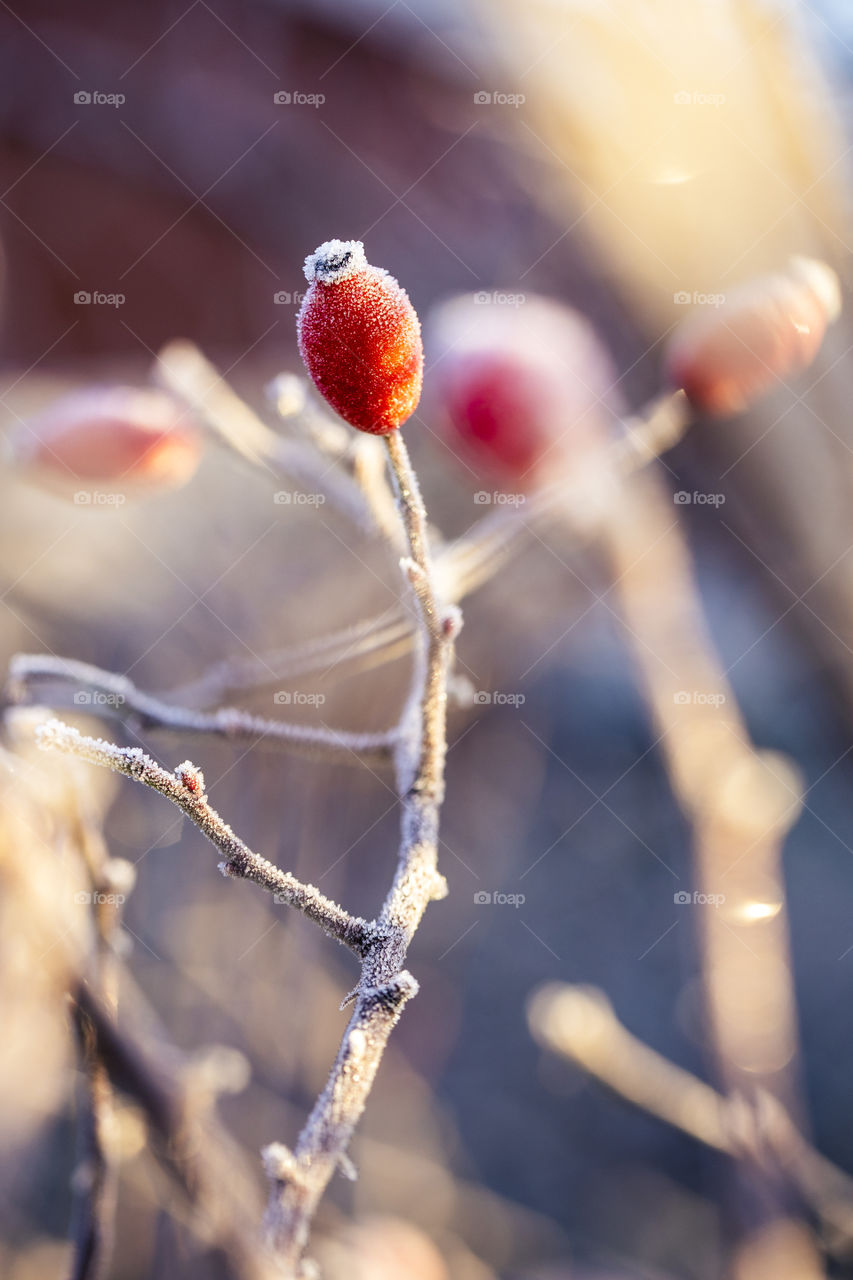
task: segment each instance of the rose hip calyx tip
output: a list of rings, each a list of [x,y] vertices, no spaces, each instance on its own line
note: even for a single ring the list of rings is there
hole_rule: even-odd
[[[304,265],[304,274],[309,283],[334,284],[346,279],[367,267],[367,261],[362,241],[332,239],[322,244],[311,254],[306,257]]]

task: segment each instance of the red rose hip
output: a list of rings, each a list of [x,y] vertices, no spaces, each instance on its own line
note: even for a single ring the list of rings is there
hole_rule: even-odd
[[[192,477],[201,459],[202,445],[199,428],[178,402],[162,390],[96,385],[67,392],[21,426],[7,439],[7,455],[12,463],[58,492],[70,492],[77,483],[100,482],[120,484],[140,494],[180,487]]]
[[[423,355],[419,319],[406,293],[385,270],[368,265],[361,241],[330,240],[305,259],[305,274],[310,284],[297,319],[300,356],[320,393],[344,420],[359,429],[374,434],[389,434],[409,418],[419,403],[423,372]]]
[[[485,295],[464,295],[445,302],[432,313],[427,331],[431,362],[432,402],[450,448],[461,453],[480,475],[530,490],[597,452],[623,407],[616,388],[618,378],[609,355],[591,323],[576,311],[553,300],[529,294],[512,307]]]

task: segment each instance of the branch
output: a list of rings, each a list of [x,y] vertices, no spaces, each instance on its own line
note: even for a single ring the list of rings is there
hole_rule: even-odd
[[[621,1024],[605,994],[595,989],[551,983],[535,993],[528,1008],[528,1020],[535,1038],[544,1046],[576,1064],[623,1099],[709,1147],[738,1160],[746,1156],[775,1174],[784,1173],[833,1233],[836,1247],[848,1250],[853,1242],[853,1179],[815,1150],[805,1139],[782,1104],[766,1091],[760,1091],[751,1104],[741,1093],[726,1096],[644,1044]]]
[[[184,704],[209,705],[236,691],[256,690],[282,681],[320,672],[326,674],[343,663],[370,657],[379,651],[380,660],[386,660],[389,653],[396,657],[402,645],[406,653],[411,647],[412,629],[410,619],[402,615],[402,611],[396,605],[383,613],[315,639],[249,656],[229,657],[210,665],[195,679],[169,692]]]
[[[78,1163],[70,1233],[74,1244],[70,1280],[98,1280],[107,1274],[113,1252],[118,1179],[118,1172],[111,1134],[114,1123],[114,1098],[111,1084],[86,1019],[76,1017],[74,1021],[81,1072],[77,1120]],[[107,1009],[115,1013],[118,989],[116,946],[123,913],[123,903],[135,880],[135,867],[124,860],[111,860],[97,822],[81,806],[78,792],[73,797],[76,833],[92,892],[92,919],[96,941],[92,967]]]
[[[139,748],[124,748],[80,734],[78,730],[54,718],[36,729],[39,745],[44,749],[55,749],[123,774],[155,790],[175,803],[224,856],[220,869],[228,876],[250,880],[274,895],[276,902],[295,907],[361,958],[366,954],[373,942],[373,928],[361,918],[352,916],[313,886],[305,884],[252,851],[235,834],[208,802],[202,772],[187,760],[171,773],[156,763]]]
[[[392,758],[396,732],[358,733],[325,727],[305,726],[258,716],[236,708],[221,708],[212,712],[204,712],[167,703],[141,691],[127,678],[81,662],[47,655],[16,654],[11,661],[9,687],[13,701],[23,701],[30,686],[36,681],[51,681],[75,688],[74,704],[112,716],[139,729],[164,729],[196,735],[210,735],[249,745],[272,745],[309,758],[350,764],[387,765]]]
[[[411,619],[392,609],[379,615],[315,639],[266,652],[257,656],[228,658],[209,666],[198,678],[170,692],[183,703],[211,706],[232,693],[251,691],[285,680],[345,666],[348,674],[404,656],[415,644]],[[442,547],[434,564],[446,598],[458,604],[490,580],[520,548],[522,537],[530,528],[558,518],[580,538],[589,528],[576,519],[572,492],[562,481],[531,497],[530,503],[516,509],[500,508],[480,520],[463,535]],[[627,475],[677,443],[689,422],[689,407],[682,392],[654,400],[639,417],[625,421],[625,435],[612,445],[608,454],[615,470]],[[373,471],[375,452],[361,449],[379,442],[365,437],[355,455],[356,479],[365,488],[382,532],[390,536],[383,489]],[[308,754],[312,750],[288,737],[291,727],[274,720],[274,741],[286,737],[285,747]],[[374,764],[356,747],[354,756]],[[369,467],[368,475],[361,475],[362,463]],[[325,747],[317,746],[316,755],[321,755]]]
[[[370,530],[372,522],[370,509],[357,484],[309,443],[283,438],[266,425],[232,389],[218,371],[193,344],[187,341],[174,341],[158,354],[155,376],[160,385],[185,403],[199,421],[238,454],[256,466],[265,468],[274,476],[288,478],[306,491],[322,493],[333,507],[358,526]]]
[[[219,1248],[228,1259],[234,1274],[246,1280],[271,1280],[282,1275],[279,1264],[256,1242],[253,1231],[246,1227],[247,1206],[243,1203],[250,1188],[235,1178],[240,1166],[239,1154],[212,1114],[202,1119],[198,1099],[176,1069],[165,1061],[137,1031],[118,1025],[112,1013],[88,984],[79,980],[72,993],[75,1022],[90,1043],[112,1086],[126,1094],[141,1107],[155,1140],[155,1153],[191,1207],[207,1240]]]
[[[438,820],[444,793],[447,687],[461,616],[455,605],[443,601],[429,547],[427,519],[418,485],[403,439],[396,431],[385,439],[402,527],[402,542],[408,554],[399,563],[411,593],[416,658],[409,700],[396,732],[382,735],[350,735],[349,746],[363,755],[374,749],[387,759],[392,749],[402,807],[400,848],[395,876],[377,921],[367,924],[251,851],[208,803],[200,770],[187,761],[170,774],[137,747],[123,748],[85,735],[55,719],[38,730],[40,746],[68,752],[142,782],[174,802],[224,855],[223,872],[251,880],[307,915],[359,957],[363,965],[353,1011],[329,1078],[308,1119],[293,1154],[276,1142],[265,1150],[265,1163],[271,1186],[266,1218],[267,1235],[288,1278],[301,1274],[311,1221],[335,1169],[352,1169],[346,1151],[365,1106],[391,1032],[407,1002],[419,988],[404,966],[408,947],[429,902],[447,894],[447,884],[437,870]],[[110,698],[109,709],[138,717],[152,727],[258,736],[276,733],[328,748],[329,737],[230,711],[207,714],[170,706],[139,692],[127,679],[82,664],[22,656],[15,662],[14,679],[23,684],[38,675],[79,681]],[[344,735],[330,733],[332,744],[339,746]]]
[[[105,1275],[113,1253],[117,1173],[110,1149],[109,1135],[113,1113],[113,1096],[108,1076],[99,1057],[90,1026],[85,1019],[75,1016],[74,1021],[80,1065],[83,1077],[79,1098],[77,1122],[77,1142],[78,1158],[75,1180],[71,1232],[74,1247],[69,1280],[96,1280]]]
[[[398,788],[403,802],[401,840],[396,874],[377,921],[375,945],[365,956],[353,1012],[326,1087],[318,1099],[292,1153],[277,1142],[264,1151],[271,1186],[266,1222],[270,1239],[292,1275],[298,1275],[314,1212],[336,1168],[346,1167],[348,1145],[365,1106],[388,1039],[407,1001],[418,991],[416,980],[403,968],[409,944],[429,902],[446,894],[446,883],[437,870],[438,817],[444,791],[447,678],[461,618],[454,606],[443,607],[437,592],[429,549],[426,516],[417,481],[401,436],[397,430],[385,437],[409,554],[401,565],[413,592],[418,628],[418,658],[397,757]]]

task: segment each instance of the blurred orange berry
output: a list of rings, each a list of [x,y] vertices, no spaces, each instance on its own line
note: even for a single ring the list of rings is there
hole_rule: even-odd
[[[179,403],[163,391],[118,386],[100,386],[69,392],[13,432],[8,445],[12,462],[55,488],[69,488],[81,482],[119,483],[139,492],[175,488],[187,482],[198,467],[202,445],[199,431]]]
[[[617,376],[609,355],[589,321],[568,307],[538,296],[494,293],[461,296],[438,307],[431,317],[427,333],[431,365],[429,393],[451,449],[461,449],[464,458],[482,473],[527,489],[584,451],[598,446],[622,407],[616,388]]]
[[[823,340],[827,328],[840,314],[841,298],[838,278],[829,266],[815,259],[794,257],[785,271],[756,279],[736,288],[718,307],[708,307],[687,317],[670,337],[665,356],[666,377],[674,387],[683,388],[694,407],[712,415],[724,416],[741,412],[778,382],[793,378],[811,364]]]

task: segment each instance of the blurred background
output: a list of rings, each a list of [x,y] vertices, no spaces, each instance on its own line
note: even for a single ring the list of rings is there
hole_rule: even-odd
[[[823,258],[849,283],[852,14],[840,0],[500,0],[483,8],[441,0],[152,3],[145,6],[8,2],[0,7],[0,418],[8,440],[61,391],[99,381],[146,385],[157,350],[176,337],[193,340],[267,421],[266,382],[299,366],[295,332],[304,256],[329,237],[364,239],[368,258],[401,279],[427,328],[425,402],[405,431],[436,527],[455,537],[478,519],[485,477],[448,442],[430,398],[430,313],[449,295],[476,293],[484,314],[542,294],[578,309],[594,322],[616,368],[615,396],[634,411],[659,390],[664,341],[684,314],[797,253]],[[689,828],[677,805],[600,554],[558,535],[536,539],[466,603],[459,666],[483,698],[453,713],[441,857],[451,896],[429,908],[408,960],[422,988],[394,1035],[353,1150],[359,1181],[335,1180],[319,1214],[314,1252],[329,1275],[457,1280],[722,1276],[734,1241],[731,1162],[614,1098],[530,1036],[525,1002],[547,980],[599,986],[633,1034],[705,1079],[712,1070],[699,981],[698,908],[679,908],[673,894],[692,887]],[[810,1139],[832,1162],[853,1173],[853,1114],[848,1106],[853,995],[853,451],[849,321],[842,315],[812,369],[737,419],[696,423],[660,469],[668,493],[717,496],[673,505],[689,541],[708,628],[755,744],[785,754],[802,773],[805,805],[783,848],[791,976],[798,1003],[797,1090]],[[275,503],[275,480],[212,444],[189,486],[98,508],[43,489],[10,460],[0,473],[2,668],[17,650],[70,656],[129,675],[142,689],[168,694],[215,662],[301,642],[394,607],[398,576],[386,549],[325,508]],[[292,1144],[330,1066],[345,1022],[337,1007],[355,980],[350,958],[304,921],[218,874],[213,850],[159,796],[80,773],[112,855],[136,863],[138,881],[125,909],[126,964],[167,1039],[190,1057],[207,1045],[229,1045],[249,1065],[219,1110],[261,1192],[258,1148],[275,1138]],[[0,979],[4,1001],[0,1272],[14,1280],[65,1275],[74,1168],[75,1058],[55,960],[60,939],[84,930],[57,762],[32,755],[21,731],[7,741]],[[393,871],[398,818],[389,784],[372,773],[154,733],[131,737],[170,767],[188,755],[204,769],[213,804],[252,847],[366,917],[375,914]],[[149,1150],[145,1127],[129,1105],[123,1113],[115,1280],[232,1275],[200,1246]],[[353,672],[336,664],[304,685],[265,686],[240,702],[272,717],[280,691],[324,696],[323,720],[352,728],[385,728],[400,709],[406,663]],[[310,722],[317,706],[292,700],[287,713]],[[832,1258],[830,1274],[853,1274],[849,1260]]]

